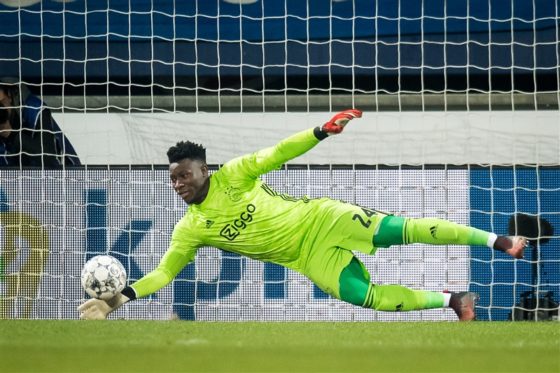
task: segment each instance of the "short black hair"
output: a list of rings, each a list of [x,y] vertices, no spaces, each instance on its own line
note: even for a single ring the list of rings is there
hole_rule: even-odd
[[[198,144],[188,141],[180,141],[174,146],[170,147],[167,153],[169,163],[179,162],[184,159],[198,160],[206,163],[206,149],[202,145]]]

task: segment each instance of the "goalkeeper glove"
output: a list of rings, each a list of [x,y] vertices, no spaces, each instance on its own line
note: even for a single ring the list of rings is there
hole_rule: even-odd
[[[346,125],[349,121],[355,118],[361,118],[362,114],[361,110],[355,109],[347,109],[337,114],[321,127],[322,132],[326,133],[328,137],[329,136],[335,134],[341,133]]]
[[[119,293],[112,298],[106,301],[104,300],[92,298],[87,301],[78,307],[78,311],[80,312],[80,319],[89,320],[102,320],[107,318],[108,314],[114,311],[130,300],[130,298],[126,296],[121,293]]]

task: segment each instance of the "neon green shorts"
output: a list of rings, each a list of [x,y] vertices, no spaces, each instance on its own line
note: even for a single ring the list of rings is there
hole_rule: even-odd
[[[366,292],[370,278],[369,274],[361,262],[354,255],[352,251],[357,251],[369,254],[375,254],[376,247],[386,247],[396,243],[402,243],[402,226],[404,219],[376,211],[345,203],[337,203],[324,210],[324,216],[316,234],[312,246],[309,250],[305,263],[301,271],[321,289],[332,296],[355,304],[360,303],[361,293],[356,295],[356,284],[366,284]]]

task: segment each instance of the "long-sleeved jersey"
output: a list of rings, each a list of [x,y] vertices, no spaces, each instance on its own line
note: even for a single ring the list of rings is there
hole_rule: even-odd
[[[329,210],[334,210],[342,203],[327,198],[315,199],[302,198],[298,199],[277,193],[259,179],[260,175],[278,168],[286,162],[306,152],[319,143],[319,139],[314,135],[313,128],[298,133],[282,141],[275,146],[231,160],[210,176],[210,184],[207,196],[201,204],[191,204],[183,217],[175,226],[169,248],[156,269],[132,285],[137,297],[142,297],[153,293],[169,283],[188,264],[193,261],[198,249],[203,246],[211,246],[255,259],[279,264],[302,272],[307,252],[317,240],[321,241],[320,232],[329,231],[333,219],[325,219]]]

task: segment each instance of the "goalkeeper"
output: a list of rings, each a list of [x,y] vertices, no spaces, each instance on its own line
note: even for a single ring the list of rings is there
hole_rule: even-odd
[[[418,243],[435,244],[484,245],[517,258],[522,258],[527,239],[520,236],[500,236],[470,227],[439,219],[429,218],[412,219],[388,214],[328,198],[313,199],[293,197],[278,193],[260,180],[260,176],[303,154],[330,136],[340,133],[350,120],[361,117],[361,110],[351,109],[339,113],[322,126],[297,133],[273,146],[229,161],[211,176],[206,162],[205,148],[191,142],[180,142],[168,150],[170,176],[174,190],[188,205],[186,214],[175,226],[169,248],[162,258],[157,268],[126,288],[118,295],[108,301],[90,299],[78,307],[81,319],[102,319],[125,303],[154,293],[171,282],[185,266],[193,261],[199,247],[212,246],[258,260],[279,264],[303,274],[325,292],[336,298],[355,305],[382,311],[406,311],[449,307],[454,310],[460,320],[468,321],[475,318],[475,306],[478,296],[470,292],[449,293],[410,289],[399,285],[378,285],[370,283],[370,274],[352,251],[374,254],[378,248],[384,249],[394,245]]]

